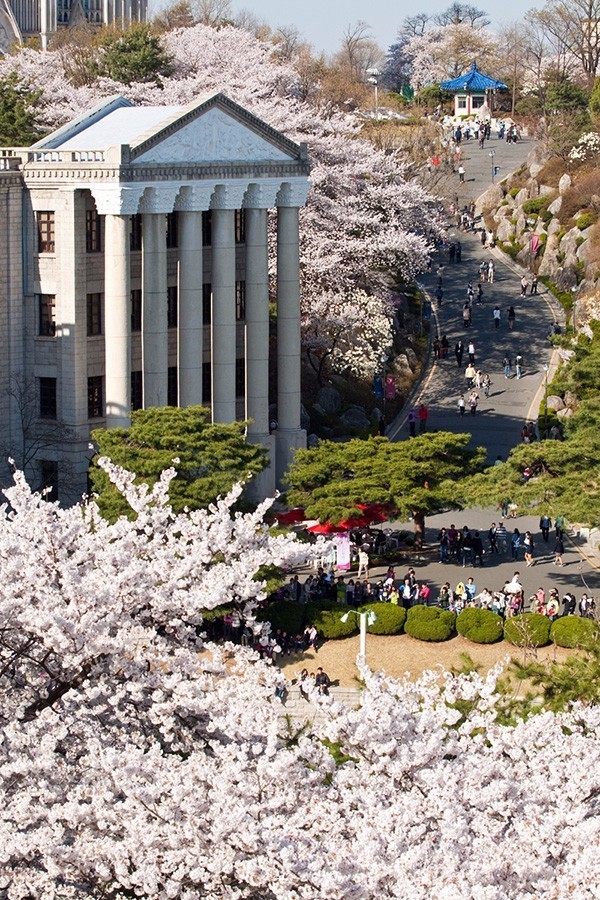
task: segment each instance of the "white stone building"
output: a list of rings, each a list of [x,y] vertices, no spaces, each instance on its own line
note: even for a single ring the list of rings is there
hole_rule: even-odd
[[[306,445],[300,422],[299,209],[305,202],[309,187],[306,146],[297,145],[219,93],[184,107],[137,107],[122,97],[112,97],[31,147],[0,150],[0,235],[5,251],[0,271],[4,349],[0,366],[0,451],[22,462],[34,484],[56,484],[60,499],[70,503],[86,491],[90,429],[129,425],[131,409],[168,405],[210,405],[215,423],[249,418],[248,439],[266,446],[272,462],[256,489],[266,496],[286,472],[293,448]],[[277,431],[269,433],[269,371],[277,368]],[[269,299],[277,302],[277,360],[269,360]],[[276,241],[269,261],[268,216],[276,217]]]
[[[148,0],[0,0],[0,52],[7,52],[12,44],[35,38],[39,39],[43,49],[47,49],[51,35],[62,29],[82,24],[103,25],[122,23],[126,26],[137,21],[146,22]]]

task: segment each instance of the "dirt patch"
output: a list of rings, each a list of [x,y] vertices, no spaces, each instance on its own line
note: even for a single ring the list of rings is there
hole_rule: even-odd
[[[523,661],[523,653],[506,641],[490,645],[475,644],[460,636],[442,643],[430,643],[419,641],[407,635],[391,636],[369,636],[367,642],[367,662],[373,670],[381,670],[393,677],[401,677],[407,674],[414,679],[424,671],[440,666],[447,670],[462,667],[461,654],[467,653],[475,663],[481,666],[481,672],[485,673],[498,662],[510,656]],[[357,672],[355,661],[359,646],[358,637],[325,642],[316,654],[312,652],[287,657],[280,663],[287,677],[291,679],[304,667],[313,672],[321,665],[332,680],[339,680],[340,686],[352,686],[356,684]],[[574,652],[550,645],[537,651],[538,662],[549,660],[562,662]]]

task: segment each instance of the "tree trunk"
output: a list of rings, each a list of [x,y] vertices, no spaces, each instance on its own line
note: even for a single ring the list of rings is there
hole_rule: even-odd
[[[421,550],[423,547],[425,532],[425,515],[423,511],[419,510],[412,510],[414,526],[414,546],[416,550]]]

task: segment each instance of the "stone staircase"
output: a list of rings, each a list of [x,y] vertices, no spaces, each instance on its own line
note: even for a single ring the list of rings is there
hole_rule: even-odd
[[[308,721],[320,723],[325,720],[326,714],[321,708],[306,700],[301,694],[298,685],[292,685],[281,707],[281,716],[288,716],[296,722]],[[350,687],[330,687],[329,696],[335,701],[349,708],[359,707],[361,700],[361,693],[358,688]]]

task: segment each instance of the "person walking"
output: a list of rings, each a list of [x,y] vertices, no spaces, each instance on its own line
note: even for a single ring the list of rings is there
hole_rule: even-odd
[[[525,535],[523,539],[524,553],[524,557],[526,562],[527,568],[534,565],[533,553],[534,549],[534,540],[532,535],[530,531],[526,531]]]
[[[494,259],[490,259],[488,266],[488,283],[492,284],[494,283],[495,269],[495,264],[493,260]]]
[[[496,539],[499,547],[501,551],[505,552],[507,548],[508,534],[506,528],[504,525],[503,521],[500,521],[496,529]]]
[[[553,564],[564,568],[563,553],[564,555],[564,544],[561,536],[557,536],[554,548],[554,556],[555,556]]]
[[[527,295],[527,291],[529,284],[527,277],[524,274],[520,282],[520,296],[524,299]]]
[[[540,519],[539,525],[542,535],[543,540],[548,544],[549,538],[549,532],[552,525],[552,520],[548,515],[543,514]]]
[[[523,358],[520,354],[517,354],[515,358],[515,366],[516,378],[521,379]]]
[[[449,254],[449,263],[452,264],[455,262],[456,248],[455,244],[456,243],[452,242],[449,247],[448,256]]]
[[[470,412],[472,416],[476,416],[475,415],[477,411],[478,398],[479,400],[478,394],[473,390],[470,395],[469,400]]]
[[[458,407],[460,416],[464,416],[465,412],[465,403],[464,394],[461,394],[458,401]]]
[[[458,367],[461,367],[464,352],[464,348],[463,341],[460,339],[456,342],[454,350],[457,362]]]
[[[509,305],[507,313],[507,319],[509,330],[513,331],[516,318],[516,314],[513,305]]]
[[[462,246],[460,240],[456,241],[456,263],[459,264],[461,263],[462,250]]]
[[[497,527],[495,522],[492,523],[488,532],[488,540],[490,549],[490,553],[499,553],[497,531]]]
[[[443,289],[441,285],[437,285],[439,286],[436,289],[435,295],[437,302],[438,306],[441,307],[443,303],[443,299],[444,295]]]
[[[461,162],[458,167],[459,182],[464,184],[465,180],[465,171],[464,167]]]
[[[468,301],[464,303],[462,315],[463,319],[463,323],[465,327],[470,327],[472,320],[472,314],[471,307]]]
[[[478,305],[482,305],[483,303],[483,289],[480,282],[477,286],[476,304]]]
[[[447,356],[449,348],[449,342],[446,334],[443,334],[440,345],[441,357],[444,360]]]
[[[474,379],[476,375],[476,371],[473,365],[469,363],[466,368],[464,374],[466,381],[467,388],[470,389],[473,387]]]
[[[555,532],[557,538],[562,538],[564,530],[565,525],[565,521],[564,516],[560,515],[556,517],[555,524]]]
[[[530,295],[537,295],[538,283],[538,277],[535,273],[532,277],[530,287]]]
[[[416,437],[416,423],[418,418],[417,409],[411,408],[408,414],[407,418],[409,429],[409,433],[410,437]]]
[[[484,394],[487,399],[490,393],[491,379],[488,373],[485,373],[482,381]]]
[[[521,546],[521,537],[519,529],[515,528],[511,537],[511,556],[512,560],[517,561],[519,554],[519,550]]]
[[[475,346],[473,341],[469,341],[467,350],[470,364],[474,365],[475,361]]]
[[[512,365],[510,357],[506,354],[503,361],[504,371],[504,375],[506,379],[511,378],[511,365]]]
[[[501,319],[501,312],[500,308],[497,304],[494,308],[493,313],[494,324],[495,328],[499,328]]]
[[[482,261],[479,267],[479,270],[480,282],[485,282],[486,278],[487,270],[487,265],[485,261]]]

